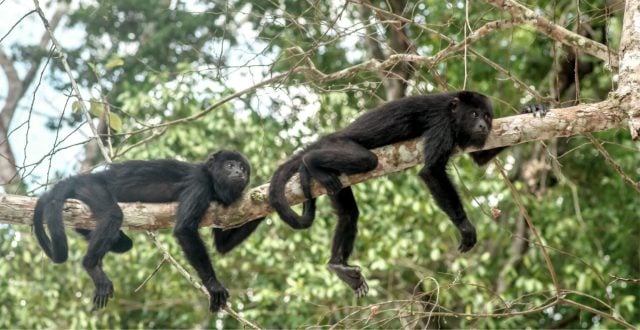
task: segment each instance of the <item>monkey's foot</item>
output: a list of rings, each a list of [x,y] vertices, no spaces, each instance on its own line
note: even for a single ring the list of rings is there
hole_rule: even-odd
[[[215,279],[210,279],[204,283],[205,286],[210,295],[210,304],[209,308],[210,312],[214,313],[218,311],[225,306],[229,295],[228,291]]]
[[[368,292],[369,288],[366,281],[362,275],[360,267],[356,266],[351,266],[344,264],[337,264],[330,263],[326,266],[333,272],[344,282],[349,285],[356,295],[357,298],[361,298],[365,296]]]
[[[324,174],[320,176],[315,176],[315,178],[327,191],[328,195],[336,195],[339,191],[343,189],[343,187],[338,175],[330,174]]]
[[[541,118],[545,116],[548,111],[549,110],[547,105],[543,104],[531,104],[533,105],[528,105],[523,108],[521,112],[522,114],[527,113],[533,113],[534,118],[535,117],[537,113]]]
[[[124,253],[128,251],[132,248],[133,244],[132,240],[123,232],[121,231],[120,230],[118,240],[114,243],[112,245],[109,250],[112,252],[117,253]]]
[[[475,228],[467,219],[459,225],[457,227],[460,232],[461,236],[461,242],[459,246],[458,250],[463,253],[468,251],[475,245],[477,241],[477,237]]]
[[[104,281],[100,281],[95,283],[95,294],[93,298],[94,310],[98,310],[103,308],[107,305],[109,298],[113,298],[114,290],[112,282],[107,279]]]

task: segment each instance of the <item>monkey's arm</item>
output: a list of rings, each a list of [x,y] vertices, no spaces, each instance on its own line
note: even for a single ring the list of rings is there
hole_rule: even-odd
[[[452,134],[447,134],[447,132],[453,132],[452,128],[443,122],[437,129],[433,128],[425,132],[424,136],[425,140],[424,145],[425,165],[419,174],[428,187],[436,203],[447,215],[457,228],[461,235],[461,242],[458,249],[463,253],[471,249],[475,244],[477,240],[475,228],[468,219],[458,194],[455,189],[446,172],[446,166],[449,158],[454,147],[454,140]]]
[[[202,217],[208,208],[209,204],[212,199],[211,192],[203,181],[193,180],[189,180],[188,184],[185,189],[180,195],[177,213],[177,220],[174,230],[174,234],[177,239],[189,262],[196,270],[203,283],[210,295],[210,311],[215,312],[225,305],[226,301],[229,296],[228,292],[218,280],[209,257],[205,246],[198,232],[200,221]]]
[[[420,172],[420,176],[427,185],[436,203],[447,215],[457,228],[461,235],[461,242],[458,249],[462,252],[465,252],[471,249],[475,244],[477,240],[475,228],[468,219],[458,194],[455,189],[446,172],[446,161],[442,161],[429,167],[424,167]]]

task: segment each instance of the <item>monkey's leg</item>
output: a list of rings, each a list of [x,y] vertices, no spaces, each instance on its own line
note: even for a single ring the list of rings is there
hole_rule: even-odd
[[[327,266],[332,271],[344,282],[352,288],[358,298],[365,296],[368,292],[369,288],[363,275],[362,275],[360,267],[349,265],[347,261],[353,250],[357,232],[357,223],[359,215],[357,204],[350,187],[346,187],[331,197],[332,206],[336,213],[338,220],[334,234],[331,253],[331,258]]]
[[[177,220],[174,230],[174,235],[177,239],[189,262],[196,271],[210,295],[210,302],[209,311],[216,312],[226,304],[229,293],[218,280],[215,273],[210,259],[205,246],[198,232],[198,228],[202,217],[209,205],[211,199],[207,192],[209,188],[203,183],[193,186],[194,182],[191,182],[192,186],[188,187],[181,195],[179,201],[177,215]]]
[[[83,266],[93,281],[95,288],[95,293],[93,301],[95,308],[98,309],[105,307],[108,301],[113,295],[114,291],[112,283],[102,268],[102,260],[114,243],[118,241],[119,237],[119,231],[123,218],[122,212],[115,199],[103,185],[99,182],[86,182],[86,185],[76,190],[78,198],[87,204],[91,210],[97,222],[95,230],[91,233],[88,246],[87,251],[83,259]]]
[[[109,251],[116,253],[123,253],[128,251],[132,248],[133,244],[132,240],[120,229],[118,240],[110,247]],[[75,228],[75,231],[84,237],[84,239],[88,241],[90,239],[92,232],[91,230],[79,228]]]
[[[217,251],[222,254],[226,253],[230,251],[245,240],[257,227],[266,217],[262,217],[262,218],[254,220],[236,228],[225,230],[217,228],[213,228],[214,241]]]
[[[310,175],[326,188],[330,195],[335,195],[343,188],[338,176],[341,174],[353,174],[366,172],[375,169],[378,163],[377,156],[373,153],[359,144],[349,140],[343,139],[333,139],[325,141],[326,146],[317,149],[311,150],[304,155],[303,159],[303,163],[307,168]]]
[[[428,187],[437,204],[448,216],[458,229],[461,235],[461,242],[459,246],[459,251],[465,252],[471,249],[475,244],[477,240],[475,228],[468,219],[456,190],[446,173],[446,161],[435,162],[431,167],[424,167],[419,174]]]

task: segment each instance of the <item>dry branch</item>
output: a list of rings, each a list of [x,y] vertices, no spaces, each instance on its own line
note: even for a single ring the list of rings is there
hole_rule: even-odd
[[[531,141],[625,127],[627,115],[619,110],[620,106],[614,99],[597,103],[580,105],[575,107],[552,110],[545,118],[537,118],[530,115],[517,115],[494,120],[494,128],[485,148],[513,145]],[[213,203],[203,221],[203,226],[226,228],[237,226],[272,212],[267,203],[268,184],[251,189],[239,202],[226,209]],[[373,151],[379,156],[379,165],[374,171],[342,178],[345,185],[352,185],[376,177],[403,170],[420,164],[422,159],[421,142],[417,139],[376,149]],[[153,230],[172,227],[176,208],[176,203],[162,204],[120,203],[125,216],[124,227],[135,229],[146,229]],[[23,224],[31,224],[36,198],[11,195],[0,195],[0,223]],[[92,228],[94,224],[88,208],[78,201],[68,200],[65,206],[64,217],[65,225],[86,228]],[[304,199],[298,182],[295,178],[287,187],[286,195],[290,203],[295,204],[301,203]],[[318,196],[324,194],[324,189],[314,184],[313,195]]]

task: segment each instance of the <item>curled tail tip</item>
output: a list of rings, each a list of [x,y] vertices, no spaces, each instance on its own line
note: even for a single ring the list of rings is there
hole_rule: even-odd
[[[66,254],[62,256],[50,256],[51,260],[55,263],[60,264],[66,262],[67,258],[68,260],[68,255]]]
[[[60,200],[53,198],[52,192],[48,192],[42,195],[36,204],[34,211],[33,223],[35,236],[44,253],[55,263],[64,263],[68,258],[68,243],[62,220],[62,208],[64,204],[64,199]],[[46,233],[44,221],[46,215],[48,219],[47,226],[49,229],[49,234]]]

